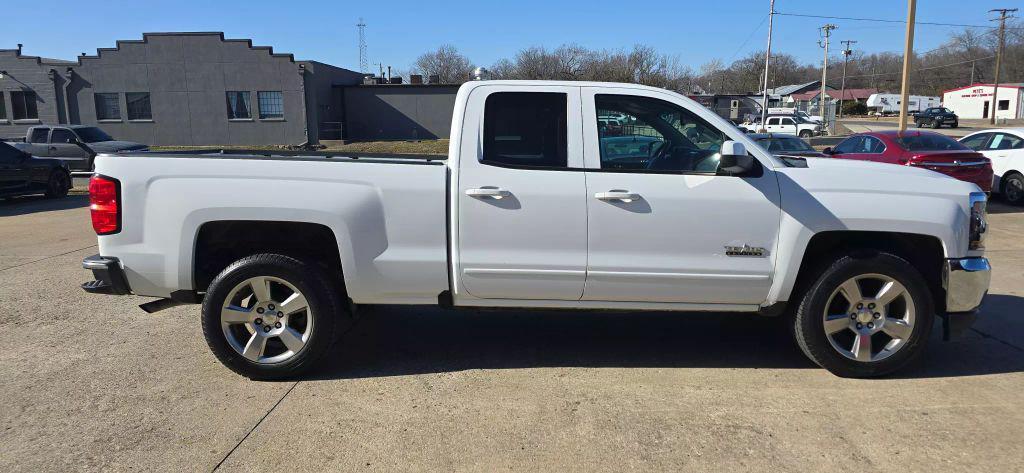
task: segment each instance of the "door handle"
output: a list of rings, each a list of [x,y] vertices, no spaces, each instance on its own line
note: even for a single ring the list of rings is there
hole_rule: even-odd
[[[640,198],[639,194],[628,192],[630,191],[616,190],[610,190],[612,191],[596,193],[595,196],[598,200],[607,201],[616,201],[631,202]]]
[[[499,199],[512,195],[509,191],[493,187],[484,187],[482,188],[473,188],[465,190],[465,195],[473,197],[489,197]]]

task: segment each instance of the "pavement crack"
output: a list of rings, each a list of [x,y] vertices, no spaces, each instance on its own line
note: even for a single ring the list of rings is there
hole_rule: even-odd
[[[261,424],[283,401],[301,381],[295,381],[292,385],[280,398],[252,427],[236,444],[218,463],[210,472],[217,471],[234,452]]]
[[[32,261],[26,262],[3,268],[0,268],[0,272],[24,266],[43,261],[49,259],[58,257],[66,255],[80,251],[98,246],[95,244],[84,247],[66,252],[37,259]]]
[[[987,339],[991,339],[1010,347],[1019,351],[1024,351],[1024,347],[1021,347],[1000,338],[981,331],[977,329],[972,327],[971,330],[977,333],[983,337]]]

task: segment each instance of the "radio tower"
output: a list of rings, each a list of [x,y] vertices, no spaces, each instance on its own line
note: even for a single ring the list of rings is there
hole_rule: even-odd
[[[362,17],[357,25],[359,33],[359,60],[360,72],[365,74],[368,70],[367,43],[366,45],[365,31],[366,25]]]

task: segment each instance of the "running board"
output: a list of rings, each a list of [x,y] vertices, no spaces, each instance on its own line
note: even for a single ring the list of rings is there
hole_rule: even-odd
[[[167,298],[162,298],[139,305],[142,310],[148,313],[153,313],[176,306],[188,304],[189,303]]]

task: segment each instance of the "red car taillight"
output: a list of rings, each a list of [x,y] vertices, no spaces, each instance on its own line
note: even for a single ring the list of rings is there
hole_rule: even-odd
[[[105,176],[95,175],[89,181],[90,209],[92,224],[97,235],[107,235],[116,233],[120,231],[120,196],[119,181]]]

